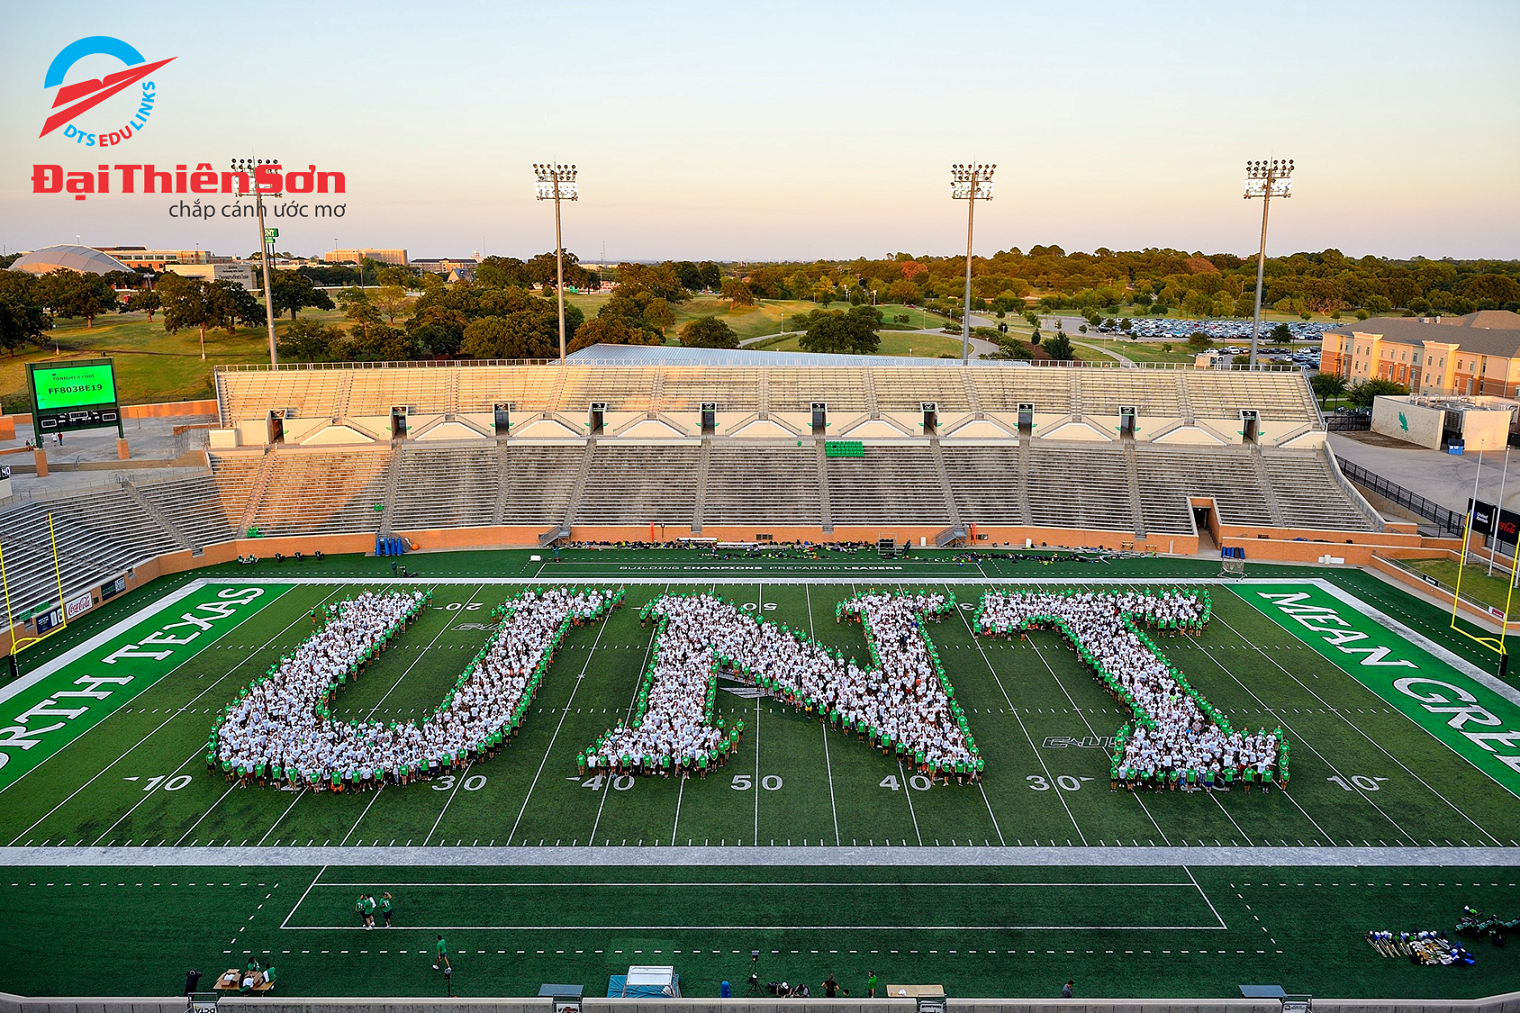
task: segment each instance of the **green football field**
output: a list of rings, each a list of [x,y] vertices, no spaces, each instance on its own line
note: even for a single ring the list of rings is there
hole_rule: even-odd
[[[956,995],[1047,995],[1075,976],[1084,995],[1230,995],[1241,981],[1342,995],[1482,995],[1515,987],[1520,969],[1514,950],[1475,945],[1479,965],[1458,972],[1381,958],[1361,940],[1366,929],[1451,928],[1463,903],[1520,916],[1513,866],[1520,847],[1520,774],[1503,756],[1520,752],[1520,708],[1473,647],[1445,634],[1441,613],[1356,571],[1252,567],[1247,581],[1218,583],[1216,565],[1170,561],[880,560],[872,553],[729,559],[693,552],[564,552],[559,563],[525,552],[407,556],[408,579],[375,558],[223,567],[158,582],[100,610],[23,656],[24,677],[0,693],[0,893],[18,944],[0,949],[0,991],[99,995],[102,961],[114,994],[173,994],[190,964],[209,972],[253,957],[276,960],[282,994],[429,994],[444,987],[423,956],[440,931],[458,954],[454,988],[468,995],[531,994],[542,981],[581,981],[592,995],[631,963],[673,963],[688,995],[713,995],[724,977],[743,987],[751,949],[761,949],[761,980],[839,978],[856,990],[872,968],[887,982],[943,982]],[[834,623],[834,604],[860,589],[952,592],[959,608],[927,626],[987,763],[981,785],[932,784],[859,741],[737,683],[719,680],[717,714],[747,729],[728,766],[693,780],[580,776],[575,754],[630,713],[655,632],[638,622],[639,607],[663,593],[718,592],[754,615],[864,658],[861,627]],[[491,633],[489,611],[536,580],[626,587],[623,606],[566,636],[522,731],[500,756],[433,781],[351,795],[231,785],[204,767],[205,738],[221,707],[312,630],[311,609],[367,589],[425,587],[433,607],[340,697],[339,719],[406,720],[434,706]],[[1158,638],[1160,649],[1237,727],[1282,728],[1293,750],[1289,791],[1113,792],[1106,750],[1128,716],[1054,633],[1019,640],[972,636],[970,618],[982,593],[1072,587],[1208,588],[1216,611],[1203,636]],[[397,929],[363,932],[352,912],[355,895],[384,889],[397,895]],[[61,965],[42,954],[63,939],[79,959]]]

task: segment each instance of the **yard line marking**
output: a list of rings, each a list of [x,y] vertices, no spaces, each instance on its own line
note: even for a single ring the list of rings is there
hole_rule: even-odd
[[[1336,713],[1336,717],[1370,743],[1429,791],[1446,804],[1497,845],[1503,844],[1497,837],[1490,833],[1391,753],[1343,714]],[[1221,617],[1220,621],[1240,639],[1265,658],[1323,705],[1329,705],[1318,693],[1279,663],[1266,652],[1262,651]],[[1363,791],[1357,786],[1356,791],[1406,837],[1413,841],[1414,837],[1410,835]],[[1373,691],[1348,676],[1349,680],[1369,693]],[[1340,771],[1326,761],[1339,777]]]
[[[1069,692],[1039,648],[1036,637],[1031,636],[1028,641],[1044,667],[1073,708],[1082,719],[1090,734],[1096,737],[1098,734],[1071,696]],[[1167,846],[1171,843],[1168,836],[1150,812],[1144,800],[1138,792],[1129,792],[1139,804],[1146,816]],[[1061,790],[1056,782],[1051,780],[1053,790]]]
[[[625,713],[624,723],[629,723],[638,695],[639,681],[648,665],[654,643],[654,635],[651,634],[635,685],[633,696]],[[599,824],[611,786],[613,778],[610,774],[604,782],[597,814],[588,837],[588,847],[593,844]],[[661,594],[665,594],[669,592],[670,583],[666,582]],[[590,659],[588,654],[588,665]]]
[[[1002,681],[986,652],[983,648],[963,610],[958,609],[954,610],[960,615],[971,638],[1015,718],[1029,743],[1032,752],[1044,771],[1049,782],[1054,783],[1055,779],[1044,760],[1010,698]],[[1064,794],[1058,791],[1058,796],[1084,847],[1088,843],[1082,830],[1065,799]]]
[[[1196,888],[1218,920],[1220,929],[1226,929],[1227,926],[1215,907],[1207,896],[1206,893],[1193,876],[1187,865],[1181,866],[1192,881]]]
[[[687,778],[683,775],[680,780],[678,788],[678,797],[673,826],[671,840],[672,847],[676,845],[676,833],[678,828],[682,801],[684,797],[684,788]]]
[[[320,879],[325,872],[328,866],[324,864],[293,907],[282,922],[280,928],[285,929],[289,920],[304,901],[307,896]]]
[[[761,708],[760,704],[761,696],[757,695],[755,699],[756,712],[754,734],[755,758],[755,771],[752,786],[754,797],[754,834],[751,845],[759,846],[759,815],[761,788],[759,728],[761,719]],[[763,582],[757,591],[760,608],[756,611],[763,616]]]
[[[176,842],[176,847],[181,845],[185,837],[189,835],[208,815],[224,801],[227,796],[239,785],[235,782],[229,785],[226,791],[219,797],[217,801],[204,812],[197,819],[180,837]],[[147,799],[145,797],[144,801]],[[246,840],[244,843],[246,844]]]
[[[452,618],[446,615],[441,630],[418,655],[416,659],[396,678],[392,685],[367,714],[365,720],[370,720],[378,709],[433,646],[442,635],[450,629]],[[485,585],[481,584],[470,596],[465,603],[466,607],[484,589]],[[433,584],[428,587],[429,593],[436,588],[437,584]]]
[[[426,846],[431,837],[432,833],[436,832],[440,823],[458,792],[464,780],[467,779],[474,761],[470,760],[466,765],[465,769],[460,774],[443,807],[428,834],[424,840],[424,846]],[[442,842],[442,838],[440,838],[440,845]]]
[[[371,808],[385,790],[386,784],[382,781],[378,790],[374,791],[371,800],[366,805],[358,818],[348,832],[340,842],[340,847],[345,846],[349,838],[357,829],[360,824]],[[290,808],[293,808],[295,802],[293,801]],[[272,825],[271,832],[275,828]],[[291,810],[287,809],[286,814]],[[297,800],[301,797],[298,795]],[[280,817],[283,819],[284,815]]]
[[[912,789],[909,783],[909,776],[903,766],[903,762],[899,759],[898,763],[900,776],[903,778],[904,792],[910,812],[919,846],[923,846],[923,839],[916,818],[916,814],[912,801]]]
[[[230,669],[221,677],[210,684],[182,707],[178,708],[160,724],[156,726],[145,735],[140,740],[114,760],[107,764],[95,775],[88,781],[73,792],[66,798],[55,806],[10,842],[10,846],[14,846],[18,840],[60,809],[91,784],[97,779],[102,776],[150,737],[165,727],[168,723],[181,714],[187,711],[207,693],[222,683],[224,680],[239,668],[244,661],[240,661]],[[86,734],[106,724],[109,719],[109,717],[88,729],[78,738],[52,755],[55,757],[62,754],[65,750],[81,741]],[[267,641],[255,653],[261,652],[277,639],[282,636],[293,626],[299,621],[299,616],[278,633]],[[162,685],[177,668],[164,676],[157,685]],[[338,591],[334,591],[323,600],[324,603],[332,597]],[[31,770],[39,769],[43,764],[40,764]],[[18,778],[12,785],[19,782],[22,778]],[[244,660],[254,655],[250,654],[243,659]],[[302,616],[307,615],[303,611]],[[150,692],[153,687],[150,687]]]
[[[387,887],[421,888],[434,887],[466,887],[583,888],[689,887],[698,889],[716,887],[778,887],[800,889],[820,887],[854,887],[878,888],[895,887],[964,889],[979,891],[990,888],[1043,888],[1050,887],[1101,888],[1112,887],[1135,888],[1144,887],[1197,888],[1197,881],[1083,881],[1079,882],[1019,881],[976,883],[949,880],[929,881],[834,881],[766,880],[737,882],[728,880],[686,881],[645,880],[635,881],[547,881],[543,880],[467,882],[443,881],[424,881],[402,882],[385,879]],[[328,881],[312,885],[324,888],[359,888],[374,887],[377,881]]]
[[[523,802],[516,821],[507,837],[509,841],[514,838],[535,788],[541,776],[559,734],[570,712],[570,707],[589,669],[589,664],[603,635],[610,624],[612,617],[610,610],[601,620],[593,643],[571,689],[571,693],[567,701],[549,744],[546,748],[537,771]],[[454,798],[451,792],[450,801]]]
[[[308,789],[303,786],[295,795],[290,805],[280,817],[273,823],[269,829],[259,841],[257,846],[262,846],[267,838],[289,813],[293,808],[302,795],[306,793]]]
[[[999,837],[999,846],[1006,846],[1006,842],[994,813],[982,782],[979,779],[977,783],[979,791],[986,805],[995,830]]]
[[[838,820],[837,805],[833,780],[830,754],[828,729],[827,724],[821,722],[820,726],[822,730],[833,821],[836,839],[836,847],[842,843]],[[813,615],[811,605],[810,591],[808,585],[804,585],[806,605],[809,624],[809,636],[816,644],[816,638]]]

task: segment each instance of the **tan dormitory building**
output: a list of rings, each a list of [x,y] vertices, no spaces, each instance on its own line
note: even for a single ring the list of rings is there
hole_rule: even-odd
[[[378,249],[365,248],[361,249],[337,249],[323,253],[323,260],[329,263],[358,263],[367,258],[383,264],[405,267],[409,264],[406,249]]]
[[[1413,393],[1515,397],[1520,391],[1520,314],[1498,310],[1484,310],[1458,317],[1380,317],[1351,323],[1326,332],[1322,339],[1321,372],[1339,374],[1350,384],[1372,379],[1383,379],[1405,385]]]

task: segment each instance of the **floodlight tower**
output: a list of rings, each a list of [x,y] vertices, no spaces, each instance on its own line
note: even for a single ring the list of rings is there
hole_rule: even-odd
[[[566,357],[566,336],[560,204],[561,199],[578,200],[577,169],[575,165],[549,164],[534,164],[537,181],[537,200],[554,200],[555,215],[557,288],[560,350],[560,363],[564,364]]]
[[[1255,304],[1249,356],[1249,368],[1254,370],[1257,365],[1259,331],[1264,282],[1265,249],[1270,199],[1274,196],[1291,198],[1291,175],[1294,165],[1294,161],[1273,159],[1269,161],[1247,161],[1243,198],[1248,199],[1259,196],[1263,198],[1263,212],[1255,297]]]
[[[256,204],[256,217],[260,243],[263,286],[265,299],[268,346],[271,366],[278,366],[278,361],[269,259],[270,237],[265,231],[262,195],[254,177],[259,165],[280,164],[276,159],[232,159],[231,164],[233,171],[245,173],[250,179],[251,194],[239,192],[238,197],[254,196]],[[270,196],[279,199],[283,194],[275,193]]]
[[[969,347],[971,300],[974,209],[977,200],[991,200],[993,187],[992,178],[996,164],[953,164],[952,169],[952,199],[962,199],[968,202],[968,236],[966,258],[966,277],[963,310],[963,337],[962,364],[967,365],[969,358]]]

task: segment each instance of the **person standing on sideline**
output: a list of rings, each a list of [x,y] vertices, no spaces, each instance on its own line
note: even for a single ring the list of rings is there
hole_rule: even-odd
[[[382,915],[385,927],[388,928],[392,927],[393,898],[389,892],[383,892],[379,904],[379,909]]]
[[[821,983],[824,990],[825,998],[838,998],[838,984],[832,973]]]
[[[867,986],[867,998],[875,998],[878,982],[877,974],[874,970],[870,970],[868,975]]]
[[[1063,999],[1069,999],[1073,998],[1074,980],[1069,980],[1061,987],[1060,997]]]
[[[440,964],[451,972],[451,965],[447,955],[447,944],[445,939],[442,935],[438,935],[435,950],[435,959],[433,965],[433,969],[438,969]]]
[[[354,907],[355,911],[360,919],[361,928],[368,925],[368,917],[365,910],[366,904],[366,895],[360,894],[356,900]]]

